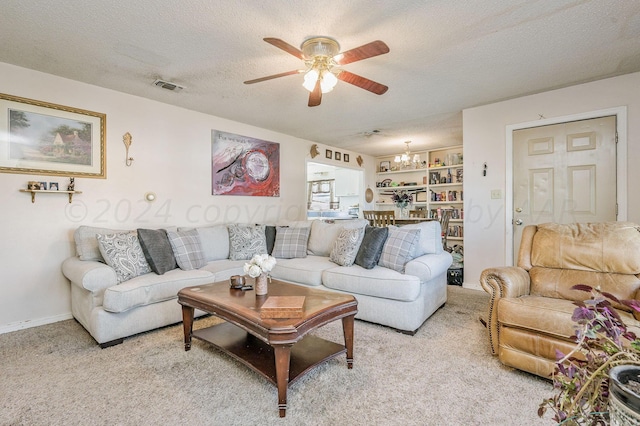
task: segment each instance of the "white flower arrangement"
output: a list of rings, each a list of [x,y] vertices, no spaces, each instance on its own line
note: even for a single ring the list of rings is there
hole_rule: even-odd
[[[269,273],[277,263],[275,258],[267,254],[257,254],[252,257],[249,263],[245,263],[243,268],[244,272],[254,279],[264,273],[268,275]]]

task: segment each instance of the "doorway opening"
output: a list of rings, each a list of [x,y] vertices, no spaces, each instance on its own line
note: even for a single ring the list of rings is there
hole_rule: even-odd
[[[323,218],[338,219],[351,219],[360,217],[360,207],[363,190],[364,180],[363,171],[320,163],[307,162],[307,219]]]

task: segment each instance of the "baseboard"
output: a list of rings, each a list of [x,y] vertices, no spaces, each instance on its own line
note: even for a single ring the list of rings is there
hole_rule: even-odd
[[[18,322],[0,326],[0,334],[3,334],[24,329],[30,328],[53,323],[66,320],[74,318],[70,312],[69,313],[53,316]]]

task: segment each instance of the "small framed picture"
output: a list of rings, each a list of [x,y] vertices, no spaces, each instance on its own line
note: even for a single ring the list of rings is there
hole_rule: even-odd
[[[349,162],[349,154],[344,153],[346,154],[343,155],[343,161],[345,162]]]
[[[59,190],[58,182],[50,182],[49,185],[49,190],[55,191]]]
[[[380,162],[379,171],[382,172],[386,172],[390,170],[390,161],[382,161]]]
[[[39,182],[40,184],[40,190],[47,190],[47,182]]]
[[[328,148],[325,153],[325,157],[328,159],[332,159],[333,154],[332,150],[328,150]]]
[[[341,161],[342,157],[341,159],[341,153],[339,152],[335,152],[335,160],[340,161]]]

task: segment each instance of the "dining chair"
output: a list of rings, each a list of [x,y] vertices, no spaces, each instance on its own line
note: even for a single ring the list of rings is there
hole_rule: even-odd
[[[452,213],[452,209],[442,209],[440,220],[440,222],[442,233],[442,241],[444,250],[449,251],[447,244],[447,239],[449,231],[449,222],[451,218]]]
[[[426,218],[426,210],[410,210],[409,215],[410,218]]]
[[[380,210],[376,211],[363,211],[364,218],[370,222],[371,226],[378,227],[385,227],[391,225],[395,225],[395,216],[394,211],[390,210]]]

